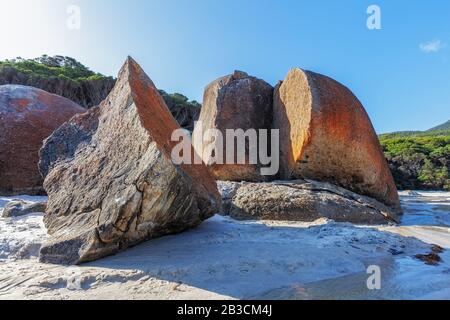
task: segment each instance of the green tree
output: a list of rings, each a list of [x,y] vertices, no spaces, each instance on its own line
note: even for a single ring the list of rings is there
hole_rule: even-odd
[[[428,158],[420,171],[419,180],[423,182],[424,184],[432,186],[439,186],[441,189],[450,184],[450,178],[447,166],[444,166],[440,168],[436,167]]]

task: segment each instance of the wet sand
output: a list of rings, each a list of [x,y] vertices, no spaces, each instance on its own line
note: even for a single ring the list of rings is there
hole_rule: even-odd
[[[36,257],[39,245],[46,237],[41,215],[11,219],[0,219],[0,273],[0,299],[241,299],[450,299],[450,237],[448,220],[450,200],[450,193],[404,193],[401,198],[406,213],[400,226],[364,227],[323,220],[311,223],[273,222],[238,222],[226,217],[216,216],[195,229],[179,235],[166,237],[148,242],[114,256],[77,267],[68,267],[40,264]],[[381,290],[369,290],[367,286],[367,268],[372,265],[380,266],[382,273]],[[446,249],[440,255],[442,261],[436,265],[429,265],[415,256],[430,254],[434,244]],[[29,244],[26,254],[18,254],[20,247]],[[0,198],[0,203],[6,203],[10,198]]]

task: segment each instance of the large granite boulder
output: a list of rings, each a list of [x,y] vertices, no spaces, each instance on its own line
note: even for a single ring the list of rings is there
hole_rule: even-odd
[[[77,113],[85,112],[86,110],[68,99],[31,87],[16,85],[5,85],[0,87],[0,194],[7,195],[27,194],[34,195],[43,193],[42,184],[43,180],[38,169],[39,157],[38,153],[44,140],[57,128]]]
[[[269,183],[243,183],[218,181],[218,186],[223,198],[223,205],[220,213],[241,220],[275,220],[311,222],[321,218],[327,218],[339,222],[349,222],[357,224],[384,224],[398,222],[399,218],[395,211],[381,203],[369,197],[362,196],[332,184],[310,180],[294,180],[290,181],[276,181]]]
[[[299,69],[294,69],[289,72],[286,79],[276,87],[274,97],[274,128],[280,129],[280,158],[281,168],[280,173],[281,179],[290,179],[305,178],[329,182],[343,187],[357,193],[371,197],[400,212],[400,204],[396,186],[374,129],[366,112],[359,101],[348,88],[328,77]]]
[[[217,140],[211,139],[206,135],[208,130],[213,129],[219,130],[225,139],[227,129],[235,130],[241,128],[244,132],[250,129],[265,129],[270,130],[272,118],[273,87],[264,81],[250,76],[243,72],[236,71],[232,74],[218,79],[207,86],[204,95],[203,105],[198,122],[194,129],[193,138],[195,149],[217,179],[232,181],[263,181],[269,178],[261,175],[260,163],[252,164],[249,158],[249,150],[250,146],[247,140],[244,164],[239,164],[236,152],[236,145],[234,155],[235,160],[233,164],[226,164],[226,143],[217,144]],[[223,164],[212,161],[216,157],[223,159]],[[215,144],[222,156],[213,151]]]
[[[153,238],[180,232],[197,225],[217,212],[221,200],[214,180],[204,165],[175,165],[171,160],[171,153],[177,142],[170,141],[173,131],[180,128],[152,82],[135,61],[129,57],[121,70],[114,88],[105,101],[85,114],[73,118],[47,139],[41,153],[40,170],[46,176],[44,186],[49,196],[45,220],[51,239],[43,245],[40,254],[40,262],[66,264],[76,264],[101,258]]]

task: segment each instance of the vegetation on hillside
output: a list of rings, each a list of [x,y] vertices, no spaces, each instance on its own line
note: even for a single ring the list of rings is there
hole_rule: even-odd
[[[433,128],[429,130],[429,132],[431,131],[435,132],[433,131],[442,131],[446,130],[450,131],[450,120],[448,121],[447,122],[443,124]]]
[[[196,109],[201,108],[201,104],[195,100],[189,101],[189,99],[185,96],[183,94],[177,93],[170,94],[166,92],[163,90],[159,90],[160,93],[164,99],[170,97],[170,100],[171,104],[178,106],[187,106],[185,107]]]
[[[439,189],[450,190],[450,130],[437,130],[439,131],[397,133],[382,135],[380,137],[381,143],[399,189],[430,189],[437,190]]]
[[[450,136],[450,129],[445,129],[441,130],[419,131],[409,131],[397,132],[379,135],[383,139],[387,139],[404,138],[409,137],[413,138],[420,137],[429,137]]]
[[[84,107],[89,108],[99,104],[107,95],[115,84],[115,79],[92,71],[81,63],[72,58],[63,56],[52,56],[45,55],[34,59],[23,59],[19,57],[15,59],[0,61],[0,85],[11,84],[23,85],[35,87],[67,98],[75,102]]]
[[[44,55],[40,57],[32,59],[23,59],[19,57],[15,59],[0,61],[0,69],[9,68],[15,69],[19,72],[28,75],[37,77],[48,78],[54,77],[67,80],[74,81],[79,83],[90,80],[101,80],[105,78],[113,79],[111,77],[107,77],[99,73],[95,73],[81,63],[71,57],[59,56],[50,56]]]
[[[163,90],[159,90],[160,93],[167,105],[173,115],[180,125],[182,127],[188,130],[193,131],[194,127],[194,122],[198,119],[201,109],[201,104],[194,100],[190,101],[187,97],[179,93],[169,94]]]
[[[0,61],[0,85],[5,84],[18,84],[36,87],[55,94],[63,96],[87,108],[97,105],[106,98],[115,83],[115,79],[90,70],[89,68],[73,58],[65,56],[52,56],[45,55],[34,59],[24,59],[19,57],[15,59]],[[191,101],[185,96],[178,93],[170,94],[160,89],[161,94],[172,113],[182,127],[189,130],[193,130],[194,121],[196,121],[200,112],[201,104],[196,101]]]

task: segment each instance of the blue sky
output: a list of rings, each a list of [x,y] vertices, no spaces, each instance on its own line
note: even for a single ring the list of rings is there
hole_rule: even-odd
[[[272,84],[284,78],[289,69],[297,66],[331,76],[351,88],[365,106],[378,132],[429,128],[450,119],[450,2],[437,0],[431,1],[327,0],[304,1],[298,0],[230,0],[226,1],[204,0],[0,0],[0,59],[21,56],[27,58],[47,53],[73,56],[92,68],[105,74],[115,75],[127,55],[133,56],[143,67],[158,87],[170,92],[180,92],[194,99],[201,100],[203,89],[209,82],[236,69],[243,70]],[[369,30],[366,26],[368,5],[377,4],[381,10],[382,30]],[[69,16],[66,11],[70,4],[78,5],[81,10],[81,30],[69,30],[66,25]]]

